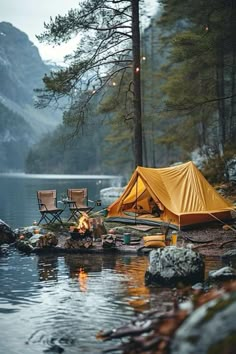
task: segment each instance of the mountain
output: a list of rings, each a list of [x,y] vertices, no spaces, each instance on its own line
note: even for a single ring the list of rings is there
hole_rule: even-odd
[[[38,141],[44,134],[52,130],[62,121],[61,117],[62,113],[47,109],[41,110],[34,108],[34,89],[39,88],[43,86],[42,77],[53,68],[45,63],[44,63],[36,46],[31,42],[26,34],[7,22],[0,22],[0,129],[0,171],[10,170],[23,170],[24,166],[24,158],[31,145]],[[22,147],[22,157],[19,164],[19,158],[14,159],[14,152],[19,155],[19,142]],[[8,151],[11,151],[11,167],[7,162],[9,159]]]

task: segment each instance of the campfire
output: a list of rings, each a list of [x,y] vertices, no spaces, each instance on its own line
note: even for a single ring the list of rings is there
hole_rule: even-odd
[[[92,232],[90,229],[90,223],[88,213],[87,215],[84,211],[81,216],[78,220],[78,224],[74,227],[70,227],[70,231],[71,239],[67,241],[67,248],[88,248],[92,246],[93,239],[92,238]]]
[[[89,217],[87,213],[83,212],[82,213],[82,214],[80,218],[78,220],[78,226],[74,228],[81,234],[85,234],[87,230],[88,232],[90,229]]]

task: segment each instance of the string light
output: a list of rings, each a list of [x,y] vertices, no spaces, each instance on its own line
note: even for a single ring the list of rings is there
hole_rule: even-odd
[[[112,86],[116,86],[116,82],[112,82]]]
[[[136,67],[135,71],[137,74],[140,70],[140,68],[138,67]]]

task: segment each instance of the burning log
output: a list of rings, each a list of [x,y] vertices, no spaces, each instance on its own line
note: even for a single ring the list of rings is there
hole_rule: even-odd
[[[87,213],[83,212],[82,213],[81,217],[78,220],[78,226],[76,228],[80,234],[85,234],[87,230],[90,230],[90,226],[89,217]]]
[[[91,247],[93,243],[92,234],[90,227],[89,216],[84,211],[78,221],[78,224],[72,229],[74,230],[70,232],[71,236],[70,239],[67,240],[65,244],[65,248],[87,248]]]

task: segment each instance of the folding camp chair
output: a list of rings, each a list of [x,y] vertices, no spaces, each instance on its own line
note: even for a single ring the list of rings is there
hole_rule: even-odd
[[[79,189],[69,189],[67,190],[67,194],[69,205],[69,207],[71,214],[68,220],[69,221],[73,218],[76,222],[78,219],[78,215],[81,215],[83,211],[84,212],[88,213],[92,210],[94,209],[96,203],[92,201],[88,200],[88,193],[87,188],[83,188]],[[89,206],[87,202],[93,202],[94,204],[93,206]]]
[[[39,190],[38,192],[37,190],[37,195],[39,210],[41,214],[41,218],[38,223],[38,226],[44,219],[46,223],[47,224],[52,224],[56,221],[60,222],[63,226],[63,223],[60,216],[64,209],[58,208],[57,205],[57,197],[56,190]]]

